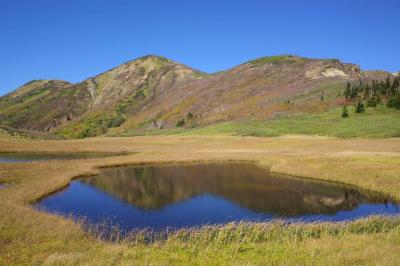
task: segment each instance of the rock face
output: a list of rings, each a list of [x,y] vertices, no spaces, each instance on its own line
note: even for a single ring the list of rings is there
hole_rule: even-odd
[[[101,135],[109,131],[117,135],[131,129],[167,128],[178,126],[194,126],[238,119],[260,118],[265,119],[283,113],[298,111],[311,111],[317,108],[328,108],[339,103],[335,96],[346,81],[377,75],[377,73],[363,73],[357,65],[344,64],[337,60],[327,60],[311,59],[288,55],[260,58],[240,65],[229,70],[210,75],[162,57],[150,55],[128,62],[101,74],[76,84],[55,80],[38,80],[27,83],[13,92],[0,98],[0,124],[19,129],[30,130],[53,133],[72,138]],[[326,101],[321,104],[321,94],[325,95]]]

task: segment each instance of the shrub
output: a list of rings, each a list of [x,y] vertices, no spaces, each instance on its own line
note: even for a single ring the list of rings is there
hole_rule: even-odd
[[[186,117],[187,120],[189,120],[193,118],[195,116],[190,112],[189,112]]]
[[[348,111],[348,110],[347,106],[343,106],[342,113],[342,118],[347,118],[349,116]]]
[[[396,96],[398,97],[392,97],[388,99],[387,104],[388,107],[393,108],[400,109],[400,96]]]
[[[176,126],[176,127],[180,127],[184,125],[185,125],[185,119],[181,119],[177,121]]]
[[[361,113],[365,111],[365,107],[363,102],[362,101],[358,101],[356,105],[356,107],[355,112],[357,113]]]
[[[110,128],[114,127],[118,127],[125,122],[125,118],[123,116],[117,115],[119,116],[114,117],[107,121],[107,127]]]
[[[376,98],[372,98],[368,100],[367,103],[367,107],[376,107],[378,103],[378,100]]]

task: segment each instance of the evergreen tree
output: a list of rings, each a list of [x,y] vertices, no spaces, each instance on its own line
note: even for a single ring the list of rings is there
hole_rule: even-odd
[[[349,82],[348,81],[344,92],[344,96],[345,96],[347,100],[349,100],[351,95],[351,83]]]
[[[400,93],[399,95],[390,97],[387,102],[387,105],[389,108],[393,108],[400,109]]]
[[[396,77],[393,82],[391,88],[392,86],[392,90],[395,95],[398,91],[400,86],[400,78],[398,77]]]
[[[390,76],[388,75],[386,79],[386,83],[385,86],[386,90],[390,90],[391,88]]]
[[[395,108],[400,110],[400,76],[395,76],[394,78],[388,74],[386,80],[373,80],[369,83],[360,79],[358,83],[352,84],[348,81],[345,90],[343,94],[347,101],[354,101],[358,99],[357,103],[355,105],[357,113],[361,113],[365,111],[365,107],[375,107],[383,101],[385,101],[386,105],[391,108]],[[361,101],[364,100],[365,104]]]
[[[347,105],[343,106],[342,113],[342,118],[347,118],[349,115],[347,106],[345,106]]]
[[[364,89],[364,98],[365,100],[369,100],[371,97],[371,87],[370,89],[369,85],[366,85]]]
[[[363,102],[362,102],[360,99],[357,103],[355,112],[357,113],[361,113],[365,111],[365,107]]]
[[[355,85],[351,87],[350,92],[350,99],[355,99],[357,97],[359,89],[356,85]]]

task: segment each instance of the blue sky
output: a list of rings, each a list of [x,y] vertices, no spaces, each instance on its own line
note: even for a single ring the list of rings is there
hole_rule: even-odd
[[[263,56],[282,54],[295,54],[309,57],[338,58],[345,62],[353,62],[361,65],[362,69],[382,69],[392,71],[400,71],[400,0],[307,0],[297,1],[282,0],[278,1],[256,0],[108,0],[0,0],[0,96],[33,79],[63,79],[74,83],[107,70],[119,64],[147,54],[161,55],[207,72],[224,70],[248,60]]]

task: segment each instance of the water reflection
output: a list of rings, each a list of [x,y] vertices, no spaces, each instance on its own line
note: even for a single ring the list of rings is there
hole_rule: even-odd
[[[399,212],[396,205],[380,194],[362,191],[354,188],[330,183],[274,175],[264,169],[252,164],[233,163],[229,164],[170,165],[160,166],[126,167],[103,169],[99,175],[74,181],[68,188],[41,201],[38,205],[51,212],[71,213],[76,216],[85,216],[92,222],[97,223],[107,219],[127,230],[139,227],[150,227],[156,229],[168,227],[182,227],[195,226],[207,223],[215,224],[241,220],[254,221],[266,221],[277,217],[293,220],[313,221],[318,220],[340,221],[354,219],[374,214],[395,214]]]
[[[324,182],[319,182],[295,178],[291,178],[273,175],[265,170],[252,164],[209,164],[207,165],[181,165],[137,167],[128,167],[103,170],[98,176],[82,179],[86,183],[115,197],[122,201],[143,209],[154,210],[183,201],[187,200],[197,195],[206,194],[212,194],[229,200],[243,207],[257,212],[272,213],[287,216],[292,216],[306,214],[332,214],[340,210],[350,210],[355,208],[361,203],[387,203],[386,199],[374,193],[362,193],[356,189]]]

